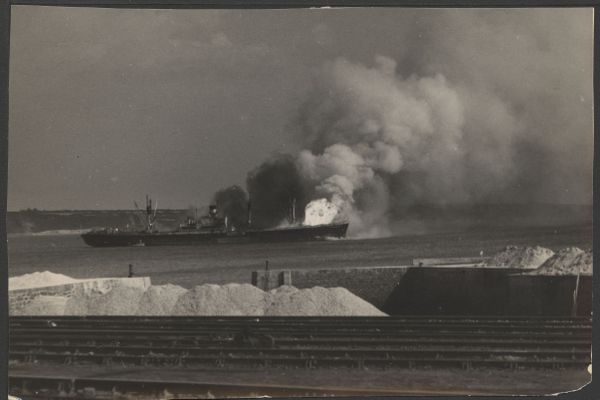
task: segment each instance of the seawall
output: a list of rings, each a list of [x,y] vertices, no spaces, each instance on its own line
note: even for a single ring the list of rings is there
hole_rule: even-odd
[[[252,284],[264,290],[269,290],[282,285],[290,285],[299,288],[311,288],[315,286],[328,287],[343,287],[382,310],[386,302],[403,276],[410,267],[384,267],[358,267],[338,269],[300,270],[286,270],[254,271],[252,275]]]

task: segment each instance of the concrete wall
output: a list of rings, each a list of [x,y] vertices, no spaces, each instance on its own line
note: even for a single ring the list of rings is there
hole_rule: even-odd
[[[377,268],[355,268],[341,269],[319,270],[314,271],[306,270],[296,270],[291,272],[291,281],[293,285],[299,288],[308,288],[316,286],[331,287],[335,287],[339,286],[348,289],[349,291],[381,309],[385,304],[388,298],[410,267],[379,267]]]
[[[453,257],[449,258],[448,257],[444,258],[413,258],[413,266],[436,266],[443,265],[478,264],[482,264],[491,258],[487,257]]]
[[[9,290],[9,314],[15,313],[36,297],[41,295],[50,296],[61,296],[69,298],[79,291],[105,293],[112,289],[115,285],[125,285],[134,287],[147,288],[151,285],[150,277],[133,277],[131,278],[105,278],[81,281],[67,284],[16,290]]]
[[[343,287],[381,309],[385,304],[387,299],[401,280],[409,267],[366,267],[364,268],[328,269],[314,270],[300,270],[284,271],[280,270],[262,271],[255,271],[252,276],[252,284],[264,290],[280,286],[280,282],[300,288],[311,288],[315,286],[328,287]]]

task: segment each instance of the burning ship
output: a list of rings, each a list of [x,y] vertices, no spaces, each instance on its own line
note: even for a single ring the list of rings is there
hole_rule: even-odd
[[[152,200],[146,197],[146,228],[140,231],[122,230],[110,228],[90,231],[80,235],[87,245],[95,247],[152,246],[200,245],[226,243],[279,242],[324,240],[330,238],[342,238],[346,236],[348,222],[341,223],[297,224],[295,220],[295,200],[292,209],[291,223],[284,226],[268,229],[256,229],[252,227],[252,223],[250,203],[248,205],[248,216],[247,227],[235,227],[228,223],[228,216],[221,217],[215,205],[210,205],[208,215],[197,218],[188,217],[186,221],[175,230],[169,231],[159,231],[155,229],[155,223],[157,207],[152,207]]]

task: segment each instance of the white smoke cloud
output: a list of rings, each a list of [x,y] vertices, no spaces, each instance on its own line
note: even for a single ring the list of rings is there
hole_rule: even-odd
[[[452,186],[459,185],[462,178],[461,163],[464,153],[462,140],[465,121],[465,111],[457,90],[441,74],[425,77],[410,76],[403,79],[396,71],[396,62],[389,57],[377,56],[373,68],[340,59],[326,65],[321,72],[313,94],[305,106],[303,117],[304,133],[308,139],[306,145],[310,150],[301,151],[296,161],[303,176],[315,184],[317,195],[328,197],[340,210],[339,216],[350,220],[350,234],[356,236],[379,236],[390,234],[386,216],[390,201],[389,179],[403,170],[424,172],[427,186],[446,193]]]

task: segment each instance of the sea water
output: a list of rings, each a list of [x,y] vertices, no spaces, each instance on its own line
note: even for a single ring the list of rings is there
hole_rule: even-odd
[[[491,255],[509,245],[539,245],[557,250],[569,246],[588,248],[592,246],[592,225],[554,227],[524,227],[505,229],[482,229],[370,239],[349,239],[313,242],[235,244],[223,244],[195,246],[96,248],[87,246],[78,235],[9,235],[8,242],[9,252],[9,276],[16,276],[37,271],[48,271],[64,274],[75,278],[118,277],[127,276],[129,263],[133,265],[134,274],[140,276],[150,276],[153,284],[173,283],[187,288],[206,283],[222,284],[231,282],[250,283],[252,271],[265,269],[266,260],[271,270],[290,269],[315,269],[357,267],[410,265],[413,258],[428,257],[477,257],[482,250],[485,255]]]

